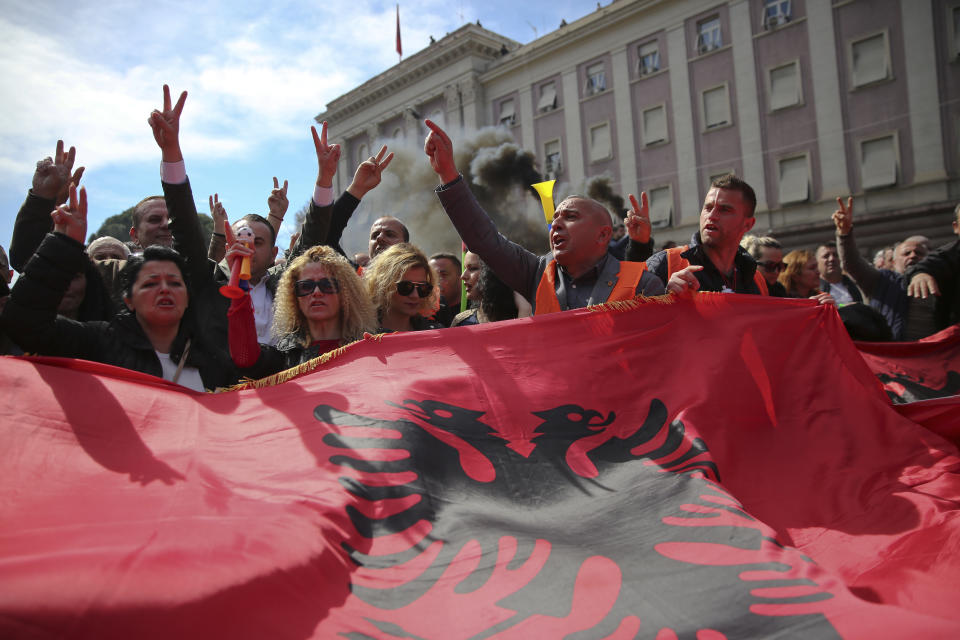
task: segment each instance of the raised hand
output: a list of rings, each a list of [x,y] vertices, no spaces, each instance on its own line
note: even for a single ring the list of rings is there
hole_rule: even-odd
[[[68,236],[81,244],[85,241],[87,226],[87,199],[85,187],[81,187],[78,194],[76,185],[71,183],[68,189],[69,204],[59,204],[51,214],[54,224],[54,231]]]
[[[210,214],[213,220],[213,230],[219,229],[223,229],[224,222],[228,220],[227,212],[225,210],[222,203],[218,198],[218,194],[215,193],[213,196],[209,196],[209,204]]]
[[[283,186],[279,187],[279,182],[277,177],[273,177],[274,188],[272,190],[267,202],[269,210],[268,218],[278,233],[289,204],[287,196],[288,181],[284,180]]]
[[[315,127],[311,125],[311,130],[317,155],[318,165],[318,172],[317,185],[321,187],[331,187],[333,178],[336,173],[338,163],[341,153],[340,145],[337,144],[329,145],[327,141],[327,122],[323,121],[321,125],[321,132],[318,134]]]
[[[853,223],[853,197],[848,197],[846,207],[841,198],[837,197],[838,209],[831,215],[836,227],[837,234],[843,236],[848,235],[852,229]]]
[[[163,162],[179,162],[183,160],[179,142],[179,130],[180,118],[187,95],[186,91],[182,92],[175,106],[171,106],[171,98],[169,86],[163,85],[163,110],[154,110],[147,119],[151,127],[156,141],[162,152]]]
[[[448,135],[435,123],[427,119],[423,122],[431,130],[425,141],[424,150],[430,161],[431,166],[445,185],[457,178],[459,174],[455,165],[452,143]]]
[[[676,272],[670,277],[666,287],[668,292],[680,295],[690,292],[691,293],[697,291],[700,285],[698,280],[695,275],[697,271],[701,271],[704,267],[700,265],[690,265]]]
[[[632,208],[624,219],[625,226],[630,238],[635,242],[644,244],[649,242],[651,234],[651,224],[649,218],[649,210],[648,197],[646,192],[641,192],[641,203],[637,202],[636,198],[633,194],[629,194],[629,198]]]
[[[382,173],[388,166],[394,157],[393,151],[386,155],[387,150],[387,146],[383,145],[376,156],[372,156],[360,164],[356,171],[352,182],[347,191],[360,200],[367,193],[381,183]]]
[[[47,199],[54,200],[56,206],[67,202],[69,185],[72,183],[78,185],[83,174],[85,167],[80,167],[71,175],[76,155],[76,148],[71,146],[65,153],[63,140],[58,140],[54,157],[47,157],[37,163],[32,183],[32,192],[37,196]]]

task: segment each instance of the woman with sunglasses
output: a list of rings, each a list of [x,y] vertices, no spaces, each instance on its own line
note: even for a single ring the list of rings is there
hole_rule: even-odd
[[[783,249],[781,243],[771,236],[762,237],[748,235],[742,239],[741,244],[754,259],[757,263],[759,271],[764,278],[767,284],[769,295],[773,297],[787,297],[787,290],[778,280],[779,275],[787,267],[783,260]]]
[[[364,281],[367,291],[376,310],[378,322],[383,332],[412,331],[441,328],[441,324],[424,317],[433,313],[438,306],[439,293],[436,286],[437,278],[426,257],[420,250],[408,243],[400,243],[389,248],[377,256],[364,271]]]
[[[348,261],[329,246],[315,246],[296,258],[287,268],[279,282],[275,296],[275,310],[272,330],[278,341],[276,347],[257,343],[252,305],[248,294],[234,301],[229,312],[230,351],[235,363],[246,377],[261,378],[295,366],[334,349],[362,338],[365,332],[373,332],[376,326],[374,311],[361,281]],[[235,254],[243,255],[250,250],[238,243],[231,247],[228,257]]]

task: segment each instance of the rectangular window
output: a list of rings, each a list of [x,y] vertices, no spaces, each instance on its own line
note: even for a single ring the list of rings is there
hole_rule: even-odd
[[[605,91],[606,87],[604,67],[603,63],[597,63],[587,67],[586,74],[586,95],[592,95]]]
[[[861,141],[861,168],[862,186],[864,190],[897,184],[897,168],[896,139],[894,135],[889,135],[884,137]]]
[[[559,138],[545,143],[544,148],[545,166],[544,164],[545,179],[556,179],[562,171],[561,154],[561,147]]]
[[[769,89],[770,109],[775,110],[801,104],[801,87],[799,69],[799,64],[795,61],[769,70]]]
[[[698,53],[702,54],[722,47],[722,41],[721,26],[719,17],[715,16],[698,23],[697,28],[698,33],[697,44]]]
[[[499,123],[506,126],[513,126],[516,122],[516,116],[513,98],[501,101],[500,106]]]
[[[537,107],[538,111],[543,112],[547,112],[557,108],[557,96],[555,84],[554,82],[548,82],[540,85],[540,95]]]
[[[730,124],[730,111],[726,84],[707,90],[702,93],[702,99],[705,130]]]
[[[765,0],[763,12],[763,25],[765,29],[770,29],[787,23],[791,18],[791,0]]]
[[[660,70],[660,59],[658,47],[658,43],[654,41],[640,46],[638,49],[638,74],[642,76],[651,74]]]
[[[886,33],[883,32],[852,42],[850,48],[852,78],[854,87],[858,87],[888,79],[891,75],[890,64]]]
[[[612,157],[612,149],[610,129],[608,122],[592,126],[589,131],[589,140],[590,144],[589,151],[589,157],[591,162],[606,160]]]
[[[779,205],[798,202],[804,202],[809,200],[810,186],[808,163],[806,154],[779,160]]]
[[[651,227],[655,229],[660,229],[668,227],[672,224],[673,201],[671,188],[669,185],[653,188],[648,191],[649,203],[649,211]]]
[[[667,141],[667,126],[665,109],[663,105],[658,106],[646,109],[642,112],[642,132],[644,145],[647,146]]]

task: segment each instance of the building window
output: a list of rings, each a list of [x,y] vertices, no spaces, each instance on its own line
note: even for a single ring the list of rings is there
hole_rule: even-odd
[[[545,179],[556,179],[562,171],[561,152],[561,146],[559,138],[545,142],[544,147],[544,152],[545,162],[544,167],[545,175]]]
[[[549,82],[541,85],[540,88],[540,96],[537,107],[539,112],[547,112],[556,109],[557,105],[557,96],[555,82]]]
[[[369,156],[367,144],[360,144],[358,148],[357,155],[357,164],[361,163],[368,159]]]
[[[658,47],[658,43],[656,41],[638,46],[638,73],[640,76],[652,74],[660,70],[660,59]]]
[[[698,37],[697,40],[697,52],[702,54],[722,47],[722,41],[721,26],[719,17],[714,16],[697,24]]]
[[[612,149],[610,129],[608,122],[592,126],[589,128],[589,158],[591,162],[606,160],[612,158]]]
[[[664,105],[659,105],[642,111],[642,130],[643,142],[645,146],[649,146],[667,141],[667,128],[666,113]]]
[[[712,129],[730,124],[730,110],[726,84],[707,90],[702,93],[702,99],[704,122],[704,129]]]
[[[883,32],[851,42],[850,49],[852,78],[854,88],[885,80],[891,77],[890,62],[886,33]]]
[[[673,202],[671,186],[666,186],[656,187],[648,190],[649,204],[649,212],[651,227],[655,229],[660,229],[668,227],[672,225]]]
[[[791,0],[765,0],[763,11],[763,18],[762,22],[765,29],[770,29],[785,24],[790,21],[792,15],[791,10]]]
[[[779,160],[779,205],[809,201],[810,185],[808,160],[806,155],[801,155]]]
[[[504,100],[500,103],[499,122],[501,125],[508,126],[514,126],[516,123],[516,116],[513,98]]]
[[[894,135],[888,135],[883,137],[862,141],[860,145],[861,157],[861,170],[862,186],[864,190],[888,186],[896,184],[897,178],[897,164],[896,139]]]
[[[802,100],[799,64],[796,60],[789,63],[769,70],[769,90],[770,110],[774,111],[783,108],[800,104]]]
[[[593,95],[605,91],[606,87],[604,67],[603,63],[597,63],[587,67],[586,72],[586,95]]]

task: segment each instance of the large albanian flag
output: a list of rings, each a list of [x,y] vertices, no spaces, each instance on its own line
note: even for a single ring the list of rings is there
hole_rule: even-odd
[[[929,427],[957,417],[958,405],[947,401],[915,414],[896,412],[830,307],[750,296],[702,294],[690,299],[625,303],[510,322],[367,339],[285,382],[214,395],[190,393],[140,374],[69,360],[6,358],[0,364],[5,401],[0,408],[0,638],[68,638],[631,639],[960,637],[960,459],[955,445]]]

